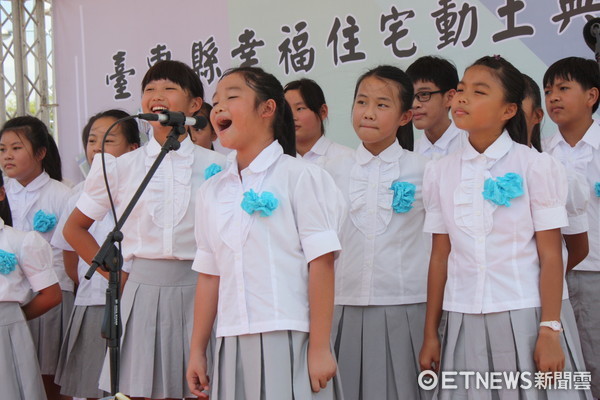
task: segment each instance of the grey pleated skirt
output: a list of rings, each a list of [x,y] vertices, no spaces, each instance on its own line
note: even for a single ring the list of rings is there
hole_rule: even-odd
[[[211,383],[210,400],[342,400],[343,398],[338,378],[334,377],[325,388],[316,393],[312,392],[308,370],[307,356],[308,344],[308,333],[296,331],[275,331],[265,333],[226,337],[220,337],[216,339],[214,374]]]
[[[578,329],[586,368],[592,374],[592,393],[594,398],[600,398],[600,309],[598,305],[600,304],[600,272],[592,271],[584,271],[572,270],[566,274],[571,304],[572,304]]]
[[[0,384],[1,398],[13,400],[47,400],[32,338],[19,304],[15,302],[0,302]]]
[[[61,346],[73,308],[74,302],[74,292],[62,291],[62,302],[41,316],[27,322],[31,332],[38,358],[42,375],[55,375],[57,365]]]
[[[123,334],[121,341],[119,391],[131,397],[144,397],[156,399],[192,397],[186,382],[185,374],[189,358],[190,342],[193,324],[194,298],[198,274],[190,268],[193,261],[134,259],[129,277],[125,285],[121,303]],[[105,359],[100,381],[100,388],[110,393],[110,375],[108,354]]]
[[[524,309],[488,314],[466,314],[449,312],[445,337],[442,344],[441,363],[441,371],[464,371],[531,372],[530,379],[534,384],[536,367],[533,356],[538,335],[541,309],[537,308]],[[465,389],[462,381],[456,380],[457,389],[438,390],[434,398],[442,400],[450,399],[489,400],[497,399],[506,400],[518,399],[525,400],[591,399],[591,392],[582,390],[565,390],[561,389],[541,390],[534,387],[527,389],[513,389],[491,390],[481,388],[478,390],[473,387]],[[572,309],[568,300],[564,300],[562,304],[561,320],[564,330],[561,334],[561,343],[565,357],[565,371],[585,371],[577,330]]]
[[[75,306],[62,344],[54,382],[61,386],[61,394],[81,398],[99,398],[105,396],[104,392],[97,387],[106,352],[106,340],[101,337],[101,327],[104,314],[104,306]]]
[[[420,371],[418,359],[423,340],[426,303],[385,306],[335,306],[332,334],[345,400],[396,400],[429,399],[433,394],[420,389],[416,381]]]

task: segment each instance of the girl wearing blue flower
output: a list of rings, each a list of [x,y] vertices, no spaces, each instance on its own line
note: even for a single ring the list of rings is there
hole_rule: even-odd
[[[464,149],[427,165],[422,192],[426,210],[425,231],[434,234],[428,280],[427,311],[424,342],[419,356],[422,369],[439,371],[530,372],[585,371],[572,309],[561,306],[564,275],[561,248],[561,227],[567,226],[567,181],[564,169],[556,159],[527,147],[527,131],[522,107],[524,84],[522,75],[514,66],[499,56],[481,58],[466,70],[452,102],[452,113],[456,125],[469,133],[469,142]],[[479,389],[460,381],[456,390],[442,390],[436,393],[438,399],[463,398],[549,398],[556,399],[591,398],[588,391],[522,389],[518,391]],[[449,311],[442,344],[438,338],[438,328],[442,309]]]
[[[413,86],[409,77],[398,67],[383,65],[366,72],[356,83],[352,115],[353,128],[362,143],[350,156],[334,159],[325,164],[325,169],[331,173],[350,207],[342,231],[342,251],[336,262],[336,286],[333,337],[345,399],[419,399],[427,397],[427,393],[419,390],[417,383],[419,368],[416,358],[410,355],[417,353],[422,341],[425,311],[427,260],[429,240],[422,230],[425,215],[422,201],[421,188],[426,159],[413,151],[412,112]]]
[[[225,73],[217,85],[211,119],[222,145],[233,150],[226,168],[209,179],[198,191],[196,206],[196,232],[197,252],[192,268],[200,272],[197,285],[194,324],[187,378],[191,392],[199,397],[213,400],[296,399],[339,399],[341,395],[336,378],[336,363],[330,347],[330,335],[333,307],[334,253],[340,250],[338,231],[344,207],[343,200],[331,177],[319,167],[296,158],[293,117],[278,79],[260,68],[235,68]],[[214,320],[217,315],[214,375],[209,382],[206,352]]]
[[[142,397],[156,399],[179,399],[192,397],[185,383],[185,370],[189,352],[193,313],[193,301],[197,274],[190,269],[195,252],[195,244],[193,235],[195,192],[205,181],[205,170],[212,164],[223,165],[224,157],[206,148],[194,145],[188,135],[180,135],[180,148],[167,154],[123,227],[123,258],[132,263],[121,300],[123,334],[121,340],[119,391],[131,397]],[[164,111],[182,112],[189,117],[199,110],[203,101],[204,89],[198,75],[187,65],[178,61],[166,60],[154,64],[146,73],[142,81],[142,109],[144,113],[160,113]],[[90,264],[99,248],[98,242],[88,230],[95,221],[102,221],[111,210],[102,173],[102,163],[97,153],[80,197],[63,230],[64,237],[83,260]],[[170,132],[170,127],[152,121],[153,136],[146,145],[117,157],[105,154],[109,184],[115,204],[117,215],[121,215],[149,169],[156,159]],[[110,374],[106,362],[100,378],[100,388],[106,391],[110,390]]]
[[[49,243],[53,235],[57,221],[61,216],[70,193],[70,189],[62,183],[61,163],[57,147],[45,124],[37,118],[29,116],[21,116],[7,121],[0,132],[0,165],[8,178],[5,187],[11,210],[12,226],[23,231],[36,231]],[[49,399],[59,399],[59,387],[54,384],[54,376],[64,332],[73,306],[74,297],[73,293],[74,287],[73,281],[65,274],[62,253],[59,249],[53,248],[53,266],[62,290],[62,303],[45,314],[29,322],[39,359],[40,365]]]
[[[23,232],[5,225],[0,217],[0,355],[0,386],[3,398],[22,400],[46,398],[45,390],[33,340],[29,329],[25,321],[41,316],[61,302],[61,292],[56,274],[52,267],[52,251],[49,244],[36,232]],[[37,293],[30,302],[32,290]]]

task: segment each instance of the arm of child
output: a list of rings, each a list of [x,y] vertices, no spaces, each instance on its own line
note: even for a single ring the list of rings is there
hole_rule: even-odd
[[[68,219],[63,230],[63,235],[67,241],[81,258],[89,265],[91,265],[93,259],[100,247],[88,230],[95,221],[84,214],[77,208],[75,208]],[[108,279],[109,273],[99,268],[96,271],[106,278]]]
[[[541,321],[560,321],[561,305],[562,301],[563,269],[560,229],[536,231],[535,235],[540,263],[540,286],[541,308]],[[534,360],[540,372],[554,372],[563,370],[565,363],[565,358],[560,341],[560,333],[546,327],[540,327],[534,353]]]
[[[79,284],[78,269],[79,256],[73,251],[63,250],[63,261],[66,273],[70,279],[74,282],[76,286]]]
[[[589,245],[587,232],[576,234],[570,235],[564,234],[563,236],[568,253],[567,266],[567,272],[571,270],[586,258],[589,252]]]
[[[438,335],[438,329],[442,313],[442,309],[444,290],[447,278],[447,267],[451,246],[450,240],[448,234],[433,234],[432,239],[432,248],[428,274],[426,316],[425,323],[424,340],[419,357],[420,366],[422,370],[430,370],[439,371],[440,353],[440,343]]]
[[[335,376],[337,368],[335,360],[331,352],[330,339],[333,314],[334,296],[334,253],[330,252],[314,259],[309,264],[309,294],[310,316],[310,327],[308,351],[308,367],[312,390],[314,392],[319,392],[321,388],[325,388],[328,381]]]
[[[186,377],[189,388],[193,395],[197,396],[202,399],[208,399],[209,380],[208,375],[206,353],[217,311],[218,296],[220,277],[216,275],[211,275],[199,273],[197,283],[194,307],[194,321],[191,341],[190,344],[190,359],[187,370]]]
[[[61,303],[62,299],[62,293],[59,284],[56,283],[43,289],[28,303],[21,308],[27,320],[30,320],[42,315],[52,308]]]

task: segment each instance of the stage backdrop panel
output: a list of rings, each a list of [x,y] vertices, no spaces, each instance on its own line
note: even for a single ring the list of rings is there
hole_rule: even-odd
[[[217,81],[227,68],[242,65],[257,65],[276,75],[284,83],[303,77],[314,79],[323,87],[331,111],[325,133],[335,141],[354,147],[359,143],[351,126],[350,114],[355,81],[360,74],[379,64],[394,64],[404,69],[420,56],[434,54],[453,60],[461,75],[465,67],[483,55],[500,54],[541,84],[543,73],[552,62],[567,56],[593,57],[593,53],[584,43],[582,30],[587,18],[600,15],[600,0],[429,0],[423,1],[401,0],[305,0],[301,2],[254,0],[180,0],[167,2],[152,0],[61,0],[53,3],[58,139],[66,177],[74,181],[83,179],[75,160],[83,150],[80,138],[82,128],[90,115],[109,108],[120,108],[132,113],[139,111],[142,78],[149,67],[159,60],[172,59],[186,62],[199,74],[205,86],[209,103]],[[553,132],[555,127],[547,118],[544,123],[544,135]]]

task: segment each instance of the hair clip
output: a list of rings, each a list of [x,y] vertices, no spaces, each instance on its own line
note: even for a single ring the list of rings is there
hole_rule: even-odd
[[[500,60],[502,57],[498,54],[496,54],[493,56],[495,60]]]

